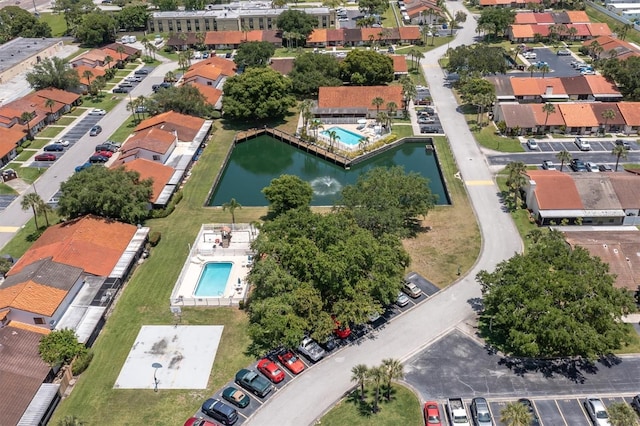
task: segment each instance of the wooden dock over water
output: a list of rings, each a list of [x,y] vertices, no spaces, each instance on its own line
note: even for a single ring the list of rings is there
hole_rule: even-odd
[[[330,151],[320,146],[303,140],[295,136],[279,130],[270,128],[257,128],[237,133],[234,139],[234,144],[245,142],[254,138],[265,134],[293,146],[306,152],[311,153],[319,157],[348,169],[349,169],[352,163],[351,159]]]

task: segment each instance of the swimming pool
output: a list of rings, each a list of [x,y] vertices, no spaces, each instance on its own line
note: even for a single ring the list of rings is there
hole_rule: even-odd
[[[360,140],[364,138],[364,136],[344,129],[340,127],[333,127],[321,132],[325,137],[329,138],[329,132],[334,131],[340,139],[338,141],[350,146],[355,146],[359,144]]]
[[[224,293],[227,283],[233,264],[232,262],[207,262],[204,266],[198,281],[194,294],[194,296],[203,297],[220,297]]]

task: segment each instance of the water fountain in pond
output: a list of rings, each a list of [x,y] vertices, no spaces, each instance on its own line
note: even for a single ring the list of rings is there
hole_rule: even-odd
[[[310,182],[310,184],[315,194],[320,196],[324,196],[336,194],[341,191],[342,187],[339,181],[334,178],[327,176],[323,176],[315,179]]]

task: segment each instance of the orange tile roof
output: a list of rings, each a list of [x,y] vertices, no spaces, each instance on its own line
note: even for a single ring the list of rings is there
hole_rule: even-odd
[[[394,101],[399,108],[403,106],[402,87],[397,85],[392,86],[355,86],[319,87],[318,103],[318,108],[365,108],[369,110],[374,110],[376,109],[372,102],[375,97],[380,97],[385,100],[385,104]]]
[[[0,127],[0,158],[5,156],[15,149],[20,141],[26,137],[26,134],[22,126],[15,125],[9,128]]]
[[[536,18],[534,13],[530,12],[521,12],[516,14],[514,24],[518,25],[525,24],[533,24],[537,23]]]
[[[215,56],[213,56],[190,66],[188,71],[194,70],[201,67],[208,67],[206,66],[215,67],[220,69],[222,74],[228,76],[235,75],[236,71],[236,65],[233,61]]]
[[[50,329],[20,322],[18,321],[12,320],[7,326],[14,328],[20,329],[37,333],[44,335],[48,335],[51,331]]]
[[[327,39],[327,30],[325,29],[314,29],[310,35],[308,36],[307,41],[310,43],[326,43]]]
[[[190,70],[185,73],[183,78],[184,78],[185,83],[198,77],[200,77],[208,80],[215,81],[220,77],[221,73],[221,69],[211,66],[202,66]]]
[[[555,113],[550,113],[547,120],[547,113],[542,110],[544,104],[529,104],[533,112],[537,126],[543,126],[546,119],[546,126],[559,126],[566,125],[557,104],[555,104],[556,108]]]
[[[591,36],[595,37],[600,36],[610,36],[612,33],[611,29],[609,28],[608,24],[604,23],[591,23],[588,28]]]
[[[571,23],[588,23],[591,21],[585,11],[575,11],[569,10],[564,12],[566,13],[566,14],[569,18]]]
[[[52,316],[66,296],[68,292],[63,290],[36,283],[32,281],[27,282],[11,286],[7,288],[0,287],[0,308],[8,307],[47,316]]]
[[[56,262],[81,268],[86,272],[98,276],[107,276],[113,269],[131,240],[137,229],[136,226],[89,215],[70,221],[49,227],[13,267],[9,273],[12,275],[18,272],[31,263],[49,257]]]
[[[126,154],[129,151],[135,149],[141,149],[165,155],[174,143],[175,145],[177,137],[174,133],[154,127],[153,127],[135,133],[135,134],[126,141],[122,148],[122,152]]]
[[[544,13],[534,13],[535,19],[536,19],[536,23],[541,24],[554,24],[555,22],[552,14],[547,12],[542,12]]]
[[[580,23],[578,24],[567,24],[567,28],[574,28],[577,32],[576,31],[576,36],[584,37],[588,37],[592,35],[589,29],[589,25],[587,24]]]
[[[78,94],[62,90],[55,88],[48,88],[34,92],[37,96],[46,99],[51,99],[62,104],[70,105],[77,101],[81,96]]]
[[[86,59],[93,62],[94,61],[103,61],[106,55],[106,54],[103,50],[99,49],[92,49],[88,51],[87,51],[80,55],[72,59],[71,62],[74,62],[81,59]]]
[[[584,208],[575,183],[570,175],[556,170],[527,170],[527,174],[536,184],[535,195],[540,210],[575,210]]]
[[[616,85],[610,82],[604,77],[601,75],[584,75],[585,79],[591,90],[594,95],[621,95],[617,88]]]
[[[216,45],[227,44],[225,45],[234,44],[232,45],[239,44],[245,40],[245,34],[241,31],[210,31],[206,33],[205,40],[205,45]]]
[[[603,117],[604,112],[608,110],[614,111],[615,117],[607,120],[607,125],[626,125],[624,118],[620,112],[617,103],[613,102],[595,102],[589,104],[591,107],[595,116],[598,118],[603,125],[605,120]]]
[[[559,108],[562,114],[567,127],[595,127],[599,126],[599,120],[594,114],[592,109],[589,104],[577,103],[568,103],[564,104],[558,104]]]
[[[539,87],[537,82],[537,78],[527,77],[522,77],[520,78],[511,78],[510,80],[514,95],[515,96],[533,96],[540,95]]]
[[[251,30],[253,31],[248,31],[245,36],[244,41],[248,42],[255,41],[260,42],[264,40],[263,31],[261,30]]]
[[[105,55],[105,59],[108,55],[112,58],[112,62],[108,65],[113,67],[113,62],[119,60],[120,58],[120,53],[115,50],[106,47],[101,49],[104,53]],[[124,51],[122,56],[124,60],[125,59],[129,57]]]
[[[527,39],[534,37],[533,25],[511,25],[510,30],[513,37],[517,39],[525,38]]]
[[[201,84],[194,82],[190,83],[193,87],[196,87],[201,94],[203,94],[206,100],[209,104],[214,105],[219,101],[222,96],[223,92],[220,90],[208,85]]]
[[[152,187],[153,192],[151,198],[152,203],[156,201],[173,175],[175,171],[172,167],[142,158],[139,158],[126,163],[122,167],[128,170],[132,170],[138,172],[141,180],[152,179],[153,182]]]
[[[7,309],[0,312],[0,321],[4,320],[10,312],[10,309]]]
[[[563,84],[560,78],[552,77],[536,78],[536,82],[538,86],[539,93],[542,95],[546,94],[547,91],[550,87],[551,92],[550,95],[566,95],[567,93]]]
[[[625,121],[628,126],[640,126],[640,102],[618,102],[617,106],[623,116]]]
[[[493,6],[497,5],[497,1],[495,0],[480,0],[480,6]]]
[[[135,131],[143,130],[152,127],[156,127],[168,131],[177,130],[179,141],[192,141],[205,122],[205,120],[200,118],[178,113],[174,111],[169,111],[149,118],[141,122],[135,129]]]
[[[416,26],[407,26],[403,27],[398,28],[400,40],[420,40],[421,38],[420,28]]]
[[[94,75],[90,79],[92,82],[96,77],[105,75],[105,70],[99,67],[89,67],[84,65],[80,65],[73,68],[77,73],[81,83],[87,83],[87,79],[83,77],[84,71],[89,71]]]
[[[406,73],[408,72],[408,68],[406,58],[404,55],[391,55],[392,61],[393,59],[393,64],[394,72],[397,73]]]

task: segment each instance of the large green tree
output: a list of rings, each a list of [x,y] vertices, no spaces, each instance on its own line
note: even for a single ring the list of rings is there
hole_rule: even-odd
[[[332,313],[343,324],[366,324],[368,314],[394,301],[400,289],[402,275],[409,259],[399,240],[391,236],[377,238],[344,215],[337,213],[321,214],[313,213],[308,209],[293,209],[264,224],[254,244],[258,259],[247,278],[254,288],[249,304],[250,334],[253,340],[253,350],[258,353],[280,345],[295,347],[306,332],[310,333],[312,337],[322,340],[330,334],[335,326],[331,318]]]
[[[297,34],[302,41],[306,40],[309,35],[313,32],[314,28],[318,26],[318,19],[314,16],[310,15],[303,11],[294,9],[288,9],[279,15],[276,22],[277,27],[284,32]]]
[[[206,117],[210,116],[213,110],[213,106],[209,104],[203,94],[194,86],[189,84],[177,87],[175,86],[160,90],[145,102],[145,106],[149,112],[155,114],[170,111],[175,111],[184,114],[201,117]]]
[[[243,73],[229,78],[225,83],[223,90],[224,95],[222,103],[225,116],[236,119],[253,120],[264,120],[268,118],[283,117],[295,103],[295,98],[291,95],[292,83],[290,79],[269,68],[250,68]]]
[[[0,10],[0,43],[4,43],[16,37],[32,38],[51,37],[51,28],[47,23],[39,20],[32,14],[25,10],[17,6],[6,6]]]
[[[515,20],[515,11],[510,8],[495,8],[483,8],[480,16],[478,19],[478,26],[484,28],[491,29],[495,37],[497,38],[499,34],[504,34],[509,27]]]
[[[235,54],[234,60],[237,65],[243,67],[264,67],[269,64],[269,60],[275,52],[275,48],[273,44],[265,41],[260,42],[254,41],[241,43]]]
[[[73,175],[61,185],[61,194],[58,205],[58,211],[61,216],[71,219],[88,214],[92,214],[133,224],[138,224],[148,217],[149,212],[148,208],[152,191],[152,179],[141,180],[138,172],[126,170],[122,167],[114,169],[98,166],[93,166]]]
[[[483,75],[498,73],[503,73],[507,72],[506,52],[503,48],[478,44],[473,46],[462,45],[448,51],[449,61],[446,66],[447,71],[454,73],[458,73],[462,76],[471,75],[475,73]]]
[[[389,2],[385,0],[360,0],[358,3],[358,7],[360,11],[365,12],[372,14],[377,14],[382,15],[389,7]]]
[[[83,15],[81,21],[77,26],[75,32],[76,38],[82,43],[88,46],[97,46],[115,41],[115,37],[116,21],[112,15],[101,11],[97,11]]]
[[[262,191],[269,203],[270,211],[276,216],[284,213],[290,210],[303,208],[308,209],[313,196],[313,190],[309,183],[306,182],[294,175],[281,175],[280,177],[273,179],[268,187],[265,187]]]
[[[115,16],[119,27],[127,31],[134,31],[145,30],[147,27],[147,23],[149,19],[149,13],[146,5],[130,5],[125,7]]]
[[[362,227],[369,230],[376,236],[391,234],[401,237],[406,237],[414,234],[419,226],[419,217],[426,216],[429,210],[433,207],[436,200],[429,187],[427,179],[415,172],[407,173],[399,166],[389,168],[377,167],[360,176],[354,185],[345,186],[342,191],[339,210],[343,210],[348,215],[352,217]]]
[[[341,62],[342,79],[353,84],[362,85],[378,85],[387,83],[393,81],[394,76],[393,61],[388,55],[384,55],[372,50],[361,50],[359,49],[350,51],[345,59]]]
[[[293,90],[298,94],[304,97],[311,96],[317,96],[319,87],[330,86],[342,86],[340,65],[337,59],[333,56],[314,53],[303,53],[294,60],[293,69],[288,76],[291,80],[293,84]]]
[[[54,4],[53,10],[59,13],[63,13],[67,29],[67,34],[74,34],[76,28],[81,22],[83,15],[95,11],[96,7],[92,0],[56,0]]]
[[[74,330],[69,329],[64,329],[60,330],[55,330],[48,334],[43,336],[39,344],[39,354],[43,361],[52,366],[63,365],[67,364],[76,356],[86,351],[86,347],[82,344],[78,342],[77,337]]]
[[[497,266],[494,272],[481,271],[476,277],[482,288],[484,310],[482,316],[484,331],[491,343],[509,355],[532,357],[567,357],[578,356],[590,359],[615,351],[629,341],[627,329],[620,317],[635,311],[635,303],[628,290],[614,288],[614,277],[610,274],[608,265],[599,258],[590,256],[588,251],[581,247],[570,248],[559,231],[551,231],[539,236],[525,254],[517,254]]]
[[[39,90],[51,87],[57,88],[63,90],[67,90],[75,88],[80,84],[79,77],[76,70],[72,69],[65,60],[57,57],[53,57],[44,59],[33,67],[33,71],[26,75],[27,82],[34,90]]]
[[[616,58],[607,59],[603,64],[602,69],[603,75],[608,79],[616,82],[621,93],[626,100],[635,101],[640,100],[640,57],[636,56],[632,56],[624,60],[620,60]]]

